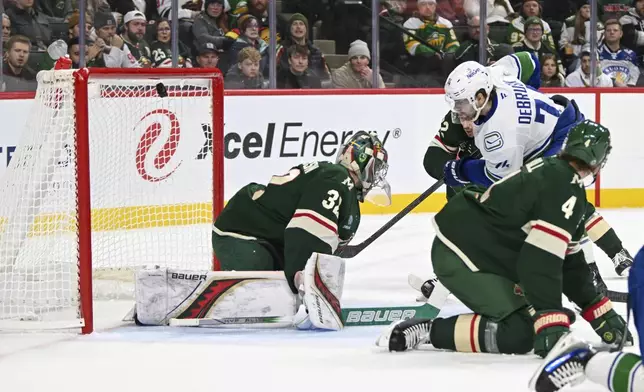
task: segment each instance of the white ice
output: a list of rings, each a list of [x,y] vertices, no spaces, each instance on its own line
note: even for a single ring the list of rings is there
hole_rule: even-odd
[[[429,346],[415,352],[387,353],[375,347],[374,342],[384,327],[351,327],[339,332],[303,332],[288,330],[226,330],[153,327],[140,328],[120,322],[131,304],[125,300],[96,303],[96,323],[99,330],[88,337],[72,333],[0,333],[0,391],[22,392],[41,391],[110,391],[247,391],[265,390],[326,391],[485,391],[514,392],[527,390],[527,382],[540,360],[534,355],[504,355],[455,353],[436,350]],[[360,255],[348,261],[343,305],[412,304],[417,293],[406,285],[408,272],[427,277],[431,274],[430,249],[433,234],[430,222],[431,214],[414,214],[405,218]],[[600,211],[616,230],[632,254],[644,244],[641,235],[644,210],[623,209]],[[623,291],[626,287],[625,279],[616,277],[610,260],[595,247],[599,268],[611,289]],[[360,242],[392,216],[365,216],[355,241]],[[582,336],[594,342],[599,340],[590,327],[580,318],[573,327]],[[441,315],[448,315],[468,311],[451,296]],[[586,383],[573,390],[578,391],[603,391],[601,387]],[[617,311],[623,314],[626,306],[617,303]]]

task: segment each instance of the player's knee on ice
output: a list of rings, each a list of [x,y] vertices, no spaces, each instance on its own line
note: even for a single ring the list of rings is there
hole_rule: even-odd
[[[534,345],[534,332],[533,321],[525,308],[512,314],[506,318],[498,322],[497,339],[497,343],[500,353],[511,354],[525,354],[531,351]]]
[[[504,277],[490,273],[472,270],[463,260],[437,237],[433,244],[431,254],[434,271],[443,285],[466,306],[473,311],[476,315],[461,315],[435,321],[430,339],[434,347],[464,351],[516,354],[525,354],[533,349],[533,322],[527,310],[528,305],[521,291],[515,283]]]

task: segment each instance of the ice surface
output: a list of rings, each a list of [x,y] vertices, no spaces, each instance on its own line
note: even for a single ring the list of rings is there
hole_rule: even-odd
[[[222,330],[158,327],[138,328],[119,321],[132,305],[127,301],[98,301],[95,310],[98,332],[88,336],[60,332],[36,333],[0,333],[0,391],[38,392],[45,391],[119,391],[189,391],[193,390],[222,391],[290,390],[301,391],[488,391],[511,392],[527,390],[527,382],[540,360],[532,355],[503,355],[454,353],[435,350],[430,346],[414,352],[390,353],[381,351],[373,344],[384,327],[351,327],[339,332],[316,333],[287,330]],[[430,250],[433,234],[430,222],[431,214],[409,215],[356,258],[348,260],[343,305],[396,304],[412,304],[417,293],[406,285],[408,272],[424,276],[431,275]],[[642,245],[641,228],[644,221],[644,210],[601,210],[632,254]],[[600,250],[595,248],[599,267],[611,290],[626,290],[626,280],[616,277],[612,264]],[[361,241],[387,221],[391,216],[365,216],[354,242]],[[581,335],[593,341],[599,340],[586,323],[581,319],[573,326]],[[450,296],[442,315],[454,314],[467,310]],[[572,391],[603,391],[601,387],[586,383]],[[616,304],[617,312],[625,313],[625,305]]]

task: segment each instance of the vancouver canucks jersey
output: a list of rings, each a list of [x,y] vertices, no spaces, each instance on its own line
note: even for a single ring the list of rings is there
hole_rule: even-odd
[[[213,231],[220,236],[243,236],[252,240],[257,239],[265,241],[272,245],[284,259],[276,261],[282,264],[288,281],[292,283],[295,273],[303,269],[312,252],[332,254],[340,243],[351,239],[359,226],[360,214],[357,190],[346,167],[328,162],[313,162],[294,167],[286,174],[273,176],[267,186],[254,183],[246,185],[231,198],[213,226]]]
[[[479,187],[469,187],[452,198],[434,218],[436,233],[440,240],[454,251],[472,271],[479,271],[500,275],[520,284],[529,302],[538,310],[561,308],[562,284],[564,294],[577,303],[589,303],[596,296],[583,255],[578,243],[585,230],[583,219],[587,203],[583,181],[569,163],[556,157],[537,159],[527,164],[520,170],[498,182],[485,190]]]

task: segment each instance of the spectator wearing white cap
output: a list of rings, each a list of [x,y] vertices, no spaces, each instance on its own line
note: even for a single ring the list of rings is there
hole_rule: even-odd
[[[129,49],[131,53],[141,66],[146,67],[150,67],[152,63],[151,60],[151,50],[149,45],[144,38],[147,24],[147,20],[144,14],[141,11],[136,10],[126,13],[123,19],[125,30],[121,37]]]
[[[371,59],[370,51],[366,43],[360,40],[356,40],[350,44],[348,53],[349,61],[341,67],[332,71],[332,80],[335,88],[348,88],[352,89],[365,88],[370,88],[373,86],[372,81],[373,70],[368,66]],[[378,75],[379,82],[378,85],[379,88],[386,88],[382,77]]]

